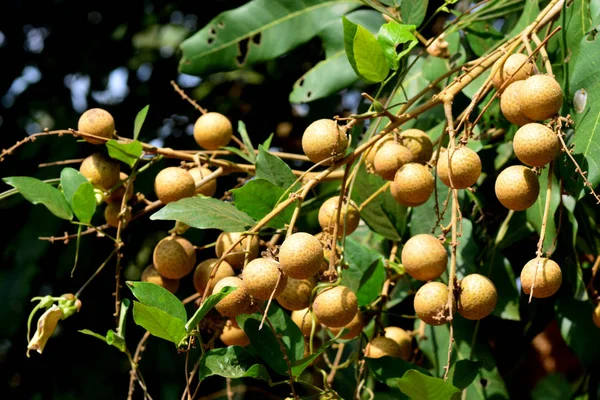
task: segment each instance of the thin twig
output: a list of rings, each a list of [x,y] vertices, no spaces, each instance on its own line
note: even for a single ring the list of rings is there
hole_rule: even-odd
[[[176,92],[182,97],[182,99],[186,101],[203,114],[207,114],[207,110],[203,108],[195,101],[188,96],[177,84],[174,80],[171,80],[170,83],[173,87]]]

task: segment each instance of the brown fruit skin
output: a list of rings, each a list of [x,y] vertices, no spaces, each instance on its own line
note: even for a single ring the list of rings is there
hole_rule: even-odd
[[[491,280],[484,276],[479,274],[471,274],[464,277],[460,283],[460,288],[457,307],[458,312],[465,318],[471,320],[479,320],[491,314],[495,308],[498,299],[497,290]]]
[[[244,331],[234,324],[232,319],[227,320],[222,332],[219,338],[226,346],[237,346],[246,347],[250,342],[249,338]]]
[[[119,183],[120,167],[119,163],[102,153],[95,153],[85,158],[80,167],[80,172],[95,187],[107,190]]]
[[[105,110],[98,108],[93,108],[84,112],[80,117],[77,130],[81,132],[110,139],[115,131],[115,124],[113,116]],[[83,139],[92,144],[101,144],[105,143],[104,141],[85,137]]]
[[[413,156],[412,162],[423,164],[427,163],[431,159],[433,152],[433,145],[430,138],[424,131],[417,129],[409,129],[402,132],[401,137],[402,137],[401,142],[406,148],[410,150]]]
[[[116,203],[108,204],[105,209],[104,214],[105,219],[109,226],[118,227],[119,222],[120,218],[118,216],[121,210],[121,205]],[[124,215],[124,220],[123,227],[126,226],[131,219],[132,215],[131,210],[127,206]]]
[[[223,146],[226,146],[231,140],[233,133],[233,128],[231,123],[227,117],[219,113],[213,112],[208,112],[198,118],[194,125],[193,134],[194,134],[194,138],[199,146],[208,150],[216,150]]]
[[[368,169],[370,170],[374,168],[374,162],[375,156],[377,152],[381,147],[383,144],[391,140],[393,140],[393,136],[391,135],[386,135],[379,139],[370,149],[365,152],[365,161]]]
[[[419,234],[410,238],[405,244],[402,250],[401,259],[406,272],[415,279],[423,281],[435,280],[445,272],[448,258],[446,250],[440,241],[431,235],[427,234]]]
[[[390,187],[390,192],[393,198],[400,204],[409,207],[415,207],[424,204],[430,197],[434,190],[434,179],[431,173],[427,167],[423,165],[415,163],[407,163],[398,170]]]
[[[375,173],[384,179],[390,181],[394,180],[394,177],[399,168],[408,163],[413,161],[413,154],[408,148],[394,141],[388,141],[382,145],[380,149],[377,152],[374,159],[374,165]]]
[[[298,327],[302,333],[304,337],[309,337],[311,332],[312,326],[312,314],[308,308],[292,311],[291,318]],[[315,321],[315,332],[317,332],[320,328],[319,322]]]
[[[258,258],[248,263],[244,268],[243,273],[243,278],[246,289],[251,296],[260,300],[268,300],[272,297],[274,298],[282,292],[287,282],[288,277],[282,273],[279,267],[279,263],[273,259],[267,258]],[[273,294],[274,289],[275,293]]]
[[[514,153],[521,162],[529,166],[542,166],[548,163],[554,159],[560,150],[560,145],[557,135],[550,129],[544,125],[537,123],[530,123],[519,128],[514,137],[513,142]]]
[[[504,64],[493,77],[492,82],[495,88],[499,90],[503,83],[511,76],[508,85],[517,81],[524,80],[531,76],[533,69],[533,65],[531,61],[527,62],[526,61],[528,57],[525,54],[517,53],[508,57]],[[526,62],[522,67],[520,66],[525,62]],[[495,63],[499,64],[500,60]]]
[[[317,273],[320,269],[324,260],[324,255],[323,248],[319,240],[312,235],[303,232],[299,232],[291,235],[284,241],[279,250],[279,259],[280,267],[286,275],[295,279],[306,279],[311,277]]]
[[[340,218],[338,221],[338,229],[337,234],[339,238],[344,235],[344,220],[346,225],[346,235],[353,233],[358,227],[360,220],[360,214],[357,205],[351,200],[348,205],[342,203],[342,208],[340,214]],[[323,231],[332,234],[335,228],[335,219],[337,212],[337,208],[339,201],[339,197],[335,196],[325,201],[319,209],[318,218],[319,223]],[[347,212],[345,211],[347,206]]]
[[[317,163],[334,156],[331,160],[321,164],[323,165],[330,165],[338,159],[342,157],[348,145],[348,139],[345,130],[337,125],[336,121],[328,119],[320,119],[310,124],[306,129],[302,138],[302,147],[305,154],[312,162]]]
[[[510,84],[504,91],[500,99],[500,108],[505,118],[510,122],[519,126],[522,126],[534,121],[525,116],[521,110],[521,91],[525,81],[517,81]]]
[[[552,260],[545,258],[535,258],[526,263],[526,264],[521,272],[521,283],[524,293],[529,294],[533,285],[535,274],[535,285],[533,288],[533,297],[538,298],[546,298],[555,294],[560,288],[562,281],[562,273],[558,264]],[[537,267],[537,276],[535,273]]]
[[[354,292],[344,286],[340,285],[334,287],[328,288],[320,292],[315,298],[313,304],[313,311],[319,322],[330,328],[342,327],[349,323],[354,317],[358,310],[357,298]]]
[[[347,324],[343,327],[335,328],[329,328],[333,335],[337,336],[339,332],[343,329],[349,329],[349,332],[344,335],[340,337],[340,339],[349,340],[354,338],[358,336],[362,331],[365,324],[364,321],[364,317],[362,313],[358,310],[356,314],[352,320]]]
[[[288,277],[283,289],[276,298],[279,304],[284,308],[288,310],[300,310],[309,306],[310,295],[316,284],[316,278],[302,279],[296,279]]]
[[[465,189],[475,184],[480,176],[482,167],[480,158],[476,152],[466,147],[457,147],[452,154],[451,158],[452,172],[452,186],[450,182],[450,172],[448,154],[448,150],[440,153],[437,165],[437,174],[445,185],[457,189]]]
[[[523,85],[521,92],[521,109],[525,116],[535,121],[541,121],[551,117],[558,113],[562,105],[563,97],[563,93],[561,88],[557,81],[552,77],[545,75],[535,75],[528,78]]]
[[[238,288],[223,298],[215,307],[220,314],[231,318],[235,318],[238,315],[246,312],[250,307],[251,303],[251,298],[249,294],[246,290],[242,280],[236,277],[225,277],[216,284],[212,292],[212,294],[220,293],[221,289],[227,286],[235,287]]]
[[[108,196],[103,200],[108,204],[116,203],[120,204],[125,194],[126,188],[129,182],[125,181],[130,177],[125,173],[120,171],[119,176],[119,181],[124,182],[122,186],[115,190]],[[133,195],[134,191],[134,186],[133,182],[129,185],[129,190],[127,194],[127,201],[129,201]]]
[[[208,197],[212,197],[216,192],[217,184],[216,179],[211,179],[210,181],[195,189],[195,194],[201,194]],[[207,168],[203,167],[197,167],[189,170],[188,173],[192,176],[195,185],[213,172]]]
[[[141,276],[141,281],[146,282],[153,283],[162,287],[166,289],[171,293],[175,293],[179,287],[179,280],[173,279],[169,279],[162,277],[154,267],[152,264],[144,269]]]
[[[198,293],[203,294],[210,278],[213,267],[218,260],[217,258],[212,258],[203,261],[197,265],[193,277],[194,287]],[[216,271],[214,278],[210,282],[209,293],[211,293],[217,282],[228,276],[235,276],[235,272],[229,263],[222,261]]]
[[[155,179],[154,188],[157,197],[165,204],[177,201],[181,199],[194,196],[195,192],[195,185],[194,180],[191,175],[187,171],[177,167],[167,167],[158,173]]]
[[[407,361],[411,358],[412,352],[412,339],[410,335],[403,329],[398,327],[393,326],[389,326],[384,329],[385,337],[390,339],[397,343],[401,350],[401,358]]]
[[[600,303],[594,310],[592,317],[593,321],[596,326],[600,328]]]
[[[448,287],[444,284],[440,282],[428,282],[421,287],[417,292],[414,299],[414,306],[416,314],[421,320],[430,325],[436,326],[445,324],[447,321],[443,317],[447,316],[448,292]]]
[[[234,247],[234,249],[229,253],[225,259],[234,269],[240,269],[244,266],[245,253],[247,249],[249,240],[251,241],[248,256],[248,262],[258,257],[259,251],[259,239],[257,235],[246,235],[242,241]],[[217,239],[216,249],[215,247],[217,257],[221,257],[229,247],[239,239],[241,233],[235,232],[222,232]]]
[[[524,166],[518,165],[508,167],[502,171],[498,176],[495,183],[495,192],[498,199],[503,206],[511,210],[520,211],[524,210],[532,206],[536,201],[538,197],[540,189],[539,181],[537,175],[530,169]]]
[[[371,340],[365,349],[365,357],[374,359],[379,358],[386,356],[397,358],[402,358],[402,350],[398,344],[393,340],[383,336],[377,336]]]
[[[168,236],[160,241],[156,246],[153,253],[153,264],[161,276],[170,279],[179,279],[185,276],[191,272],[195,263],[195,253],[192,259],[190,252],[185,248],[187,240],[177,237]]]
[[[182,237],[179,236],[175,236],[175,240],[182,246],[188,257],[193,267],[196,263],[196,251],[194,245],[186,239]]]

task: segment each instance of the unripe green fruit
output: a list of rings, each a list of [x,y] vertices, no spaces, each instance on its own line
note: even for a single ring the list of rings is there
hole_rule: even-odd
[[[425,234],[419,234],[410,238],[404,246],[401,255],[401,260],[406,272],[415,279],[425,281],[433,280],[441,276],[446,269],[448,256],[446,250],[440,241],[431,235]]]
[[[210,181],[195,189],[195,194],[201,194],[208,197],[211,197],[215,194],[217,186],[216,179],[211,179]],[[206,177],[213,172],[207,168],[203,167],[197,167],[189,170],[188,172],[192,177],[196,185]]]
[[[521,111],[530,119],[536,121],[544,120],[553,116],[559,112],[562,105],[563,97],[563,92],[558,82],[552,77],[545,75],[535,75],[528,78],[523,85],[521,92]]]
[[[313,321],[312,314],[307,307],[304,309],[292,311],[291,318],[298,327],[302,333],[304,337],[309,337],[311,333],[312,325]],[[320,329],[319,323],[315,321],[315,333]]]
[[[393,326],[389,326],[384,329],[385,337],[390,339],[397,343],[401,350],[400,358],[401,358],[407,361],[411,358],[412,352],[412,339],[410,335],[404,329],[397,327]]]
[[[227,320],[227,321],[219,338],[226,346],[237,346],[246,347],[250,342],[249,338],[243,330],[233,324],[231,319]]]
[[[102,153],[95,153],[85,158],[80,167],[80,172],[93,186],[107,190],[116,185],[119,181],[120,167],[119,163]]]
[[[119,221],[120,220],[119,216],[121,209],[121,205],[116,203],[108,204],[107,205],[104,212],[104,216],[106,221],[110,226],[114,227],[118,227]],[[130,209],[126,206],[123,217],[124,217],[122,226],[125,227],[132,218],[132,214]]]
[[[414,299],[414,306],[416,314],[421,320],[430,325],[436,326],[445,324],[447,322],[448,310],[448,287],[444,284],[440,282],[428,282],[421,287],[417,292]],[[455,301],[452,297],[453,305]]]
[[[417,163],[424,164],[431,160],[433,152],[433,145],[430,138],[424,131],[417,129],[409,129],[402,132],[401,137],[401,142],[406,148],[410,150],[413,156],[412,161]]]
[[[528,57],[527,55],[521,53],[517,53],[509,56],[502,67],[497,72],[492,79],[492,83],[497,90],[499,90],[503,83],[508,80],[510,82],[506,85],[509,85],[513,82],[527,79],[533,73],[533,65],[531,61],[527,61]],[[497,66],[500,62],[500,59],[496,64]]]
[[[227,117],[219,113],[213,112],[209,112],[199,117],[194,125],[194,138],[200,147],[209,150],[216,150],[228,144],[231,140],[233,133],[233,128],[231,123]]]
[[[195,252],[192,244],[184,238],[170,236],[161,240],[156,246],[153,253],[153,262],[155,267],[161,276],[170,279],[179,279],[191,272],[195,263]]]
[[[99,108],[94,108],[86,111],[82,114],[78,122],[78,131],[96,136],[103,137],[108,139],[112,138],[115,131],[115,124],[114,119],[111,114],[104,110]],[[83,139],[92,144],[101,144],[105,143],[104,141],[92,138],[85,137]]]
[[[223,288],[228,286],[237,288],[232,292],[225,296],[215,307],[221,315],[233,318],[240,314],[247,312],[251,304],[251,298],[249,294],[246,290],[242,280],[236,277],[225,277],[216,284],[211,294],[218,294]]]
[[[479,274],[471,274],[466,276],[461,280],[458,301],[458,312],[465,318],[471,320],[479,320],[491,314],[497,303],[498,295],[495,287],[491,280],[484,276]]]
[[[537,123],[530,123],[521,127],[516,133],[513,140],[513,146],[514,152],[518,159],[526,165],[539,167],[548,163],[554,159],[560,150],[560,145],[557,135],[550,129],[544,125]]]
[[[457,147],[451,154],[451,169],[449,165],[449,149],[440,153],[437,165],[437,174],[445,185],[457,189],[465,189],[475,184],[480,176],[482,167],[480,158],[476,152],[466,147]],[[452,174],[452,185],[450,181],[450,169]]]
[[[318,163],[326,159],[331,159],[322,165],[330,165],[343,156],[345,151],[348,146],[348,140],[345,128],[338,126],[336,121],[328,119],[320,119],[310,124],[305,131],[302,138],[302,148],[307,157],[314,163]]]
[[[280,267],[286,275],[295,279],[306,279],[311,277],[317,273],[321,267],[324,260],[324,255],[323,248],[319,240],[312,235],[303,232],[299,232],[291,235],[284,241],[279,250],[279,259]]]
[[[283,289],[276,298],[279,304],[284,308],[288,310],[299,310],[308,307],[311,293],[316,284],[316,280],[314,278],[304,279],[296,279],[288,277]]]
[[[399,345],[393,340],[383,336],[377,336],[371,340],[365,349],[365,357],[374,359],[379,358],[386,356],[397,358],[402,358],[402,351]]]
[[[130,183],[126,180],[130,177],[126,173],[120,172],[119,177],[119,181],[124,183],[120,187],[115,190],[108,196],[103,200],[109,204],[115,203],[120,204],[124,196],[127,185],[129,184],[129,189],[127,193],[127,197],[126,201],[129,201],[133,195],[134,191],[134,186],[133,182]]]
[[[259,256],[259,237],[256,235],[245,235],[241,242],[236,245],[226,257],[225,260],[235,269],[241,269],[243,266],[247,251],[247,258],[249,262]],[[218,257],[221,257],[231,246],[231,245],[239,240],[241,233],[235,232],[222,232],[218,237],[215,250]]]
[[[360,214],[357,206],[351,199],[348,204],[342,203],[342,207],[340,213],[340,217],[338,221],[338,229],[337,234],[340,238],[344,233],[344,222],[346,225],[346,235],[353,233],[358,227],[360,220]],[[336,196],[325,201],[319,209],[318,220],[323,231],[328,233],[333,234],[335,227],[335,220],[337,213],[337,209],[340,197]]]
[[[171,293],[175,293],[179,287],[179,279],[169,279],[162,277],[154,267],[152,264],[144,269],[141,276],[141,281],[146,282],[153,283],[162,287],[166,289]]]
[[[390,187],[390,192],[392,196],[398,203],[407,207],[415,207],[424,204],[430,197],[434,190],[434,179],[431,173],[427,167],[423,165],[415,163],[407,163],[398,170]]]
[[[600,328],[600,304],[596,306],[593,313],[592,318],[595,325]]]
[[[560,288],[562,281],[562,273],[558,264],[552,260],[545,258],[535,258],[526,263],[521,273],[521,283],[523,290],[526,294],[530,294],[533,286],[533,297],[538,298],[546,298],[555,294]],[[535,277],[535,286],[534,283],[534,275]]]
[[[154,188],[156,194],[159,200],[166,204],[177,201],[181,199],[194,196],[195,192],[195,186],[193,178],[187,171],[177,167],[167,167],[158,173],[155,179]]]
[[[341,285],[328,288],[320,292],[315,298],[313,304],[313,311],[319,322],[328,327],[342,327],[349,323],[354,317],[358,309],[357,297],[353,291],[346,287]]]
[[[374,165],[375,173],[384,179],[392,181],[398,169],[404,165],[413,161],[413,155],[409,149],[397,142],[393,141],[388,141],[382,145],[377,152],[374,159]]]
[[[509,85],[504,91],[500,99],[500,104],[501,110],[505,118],[512,123],[521,126],[532,122],[534,121],[525,116],[521,109],[521,99],[522,97],[521,92],[525,81],[516,81]]]
[[[198,293],[203,294],[209,281],[213,267],[218,260],[216,257],[202,261],[196,268],[193,277],[194,287]],[[230,264],[223,260],[219,265],[212,280],[210,282],[209,293],[211,293],[217,283],[221,280],[226,277],[235,275],[234,271]]]
[[[287,282],[288,277],[282,273],[279,267],[279,263],[273,259],[267,258],[257,258],[246,265],[243,270],[243,278],[245,287],[249,294],[255,298],[262,300],[268,300],[272,297],[274,298],[282,292]]]
[[[364,325],[364,318],[362,313],[358,310],[356,314],[352,320],[347,324],[343,327],[333,328],[329,328],[333,335],[337,336],[342,329],[349,329],[349,332],[340,337],[341,339],[348,340],[352,339],[358,336],[362,332]]]
[[[498,176],[495,183],[495,192],[498,199],[503,206],[511,210],[520,211],[524,210],[532,206],[536,201],[539,195],[540,187],[538,178],[532,170],[524,166],[516,165],[504,169]]]

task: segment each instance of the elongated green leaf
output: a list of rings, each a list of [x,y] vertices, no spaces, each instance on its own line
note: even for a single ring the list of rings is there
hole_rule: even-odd
[[[276,205],[280,198],[285,201],[285,190],[264,179],[255,179],[248,182],[240,188],[232,190],[235,205],[237,209],[247,214],[258,221],[271,212]],[[290,222],[294,209],[293,203],[268,222],[267,226],[275,228],[283,228]]]
[[[57,217],[68,220],[73,220],[73,214],[68,203],[62,193],[56,188],[49,184],[35,178],[29,177],[15,177],[2,178],[5,183],[13,187],[21,193],[25,199],[34,204],[42,204]]]
[[[385,278],[385,271],[381,262],[383,259],[382,255],[370,248],[361,244],[357,241],[347,237],[345,247],[345,256],[349,266],[342,276],[342,284],[348,287],[359,295],[359,305],[365,305],[370,303],[380,292],[381,287]],[[363,286],[365,287],[361,293],[360,291]]]
[[[254,163],[252,157],[238,148],[230,146],[225,146],[221,149],[227,150],[237,155],[250,163]]]
[[[241,119],[238,123],[238,131],[240,134],[242,138],[243,142],[246,147],[248,151],[247,153],[251,163],[254,164],[256,163],[256,156],[253,145],[247,132],[247,130],[245,125]]]
[[[134,302],[133,315],[135,323],[147,330],[153,335],[172,342],[177,346],[185,338],[187,334],[184,321],[167,313],[159,308],[148,306],[136,301]]]
[[[402,0],[400,6],[400,10],[402,21],[406,24],[410,24],[419,27],[424,20],[427,10],[428,4],[428,0]]]
[[[326,24],[353,9],[359,7],[361,3],[357,1],[343,0],[254,0],[238,8],[219,14],[201,30],[181,44],[182,56],[179,67],[181,72],[196,75],[205,75],[220,71],[228,71],[266,61],[279,56],[314,37]]]
[[[367,83],[374,83],[381,82],[387,77],[389,70],[385,56],[374,35],[370,33],[367,29],[350,21],[343,16],[344,38],[344,42],[347,58],[356,74]]]
[[[225,297],[232,292],[238,288],[227,286],[222,288],[220,292],[208,296],[192,317],[186,324],[186,330],[189,332],[197,326],[200,322],[213,307],[220,301]]]
[[[147,282],[139,282],[127,281],[127,285],[137,299],[144,305],[157,308],[172,316],[184,322],[188,321],[185,308],[178,298],[166,289],[158,285]]]
[[[82,329],[84,330],[79,330],[80,333],[88,335],[96,338],[102,341],[111,346],[116,347],[119,351],[124,352],[126,351],[126,344],[124,339],[120,336],[116,334],[113,330],[109,330],[105,336],[98,334],[87,329]]]
[[[215,375],[231,379],[250,377],[250,378],[261,379],[270,383],[271,379],[267,370],[263,365],[259,364],[253,356],[246,350],[242,347],[236,346],[231,346],[223,348],[215,349],[206,352],[200,361],[199,374],[200,380]]]
[[[546,192],[548,181],[548,168],[545,168],[539,178],[540,188],[540,194],[534,204],[530,208],[526,210],[527,220],[533,227],[540,235],[542,224],[546,198]],[[550,201],[550,205],[546,227],[544,242],[543,246],[546,251],[550,250],[552,244],[556,237],[557,232],[554,217],[558,209],[560,202],[560,187],[554,175],[553,174],[552,185],[552,195]]]
[[[89,181],[75,169],[71,168],[64,168],[61,172],[61,186],[65,197],[76,217],[82,222],[89,223],[96,209],[96,201],[93,187]]]
[[[600,356],[600,348],[596,345],[597,341],[597,335],[591,333],[596,333],[598,329],[593,322],[592,315],[594,311],[594,307],[590,301],[578,301],[572,298],[571,294],[567,292],[556,300],[555,305],[556,316],[562,336],[584,367],[597,367]]]
[[[73,196],[81,184],[90,183],[80,172],[73,168],[67,167],[61,171],[60,183],[66,199],[71,205],[71,200]]]
[[[146,105],[142,110],[140,110],[136,116],[134,123],[133,139],[137,141],[138,136],[144,123],[148,113],[150,105]]]
[[[216,199],[204,197],[194,197],[192,198],[187,198],[168,204],[149,218],[152,220],[173,220],[181,222],[198,229],[217,229],[228,232],[241,232],[246,230],[257,222],[245,213],[238,210],[233,205]]]
[[[326,342],[321,346],[317,349],[315,349],[314,353],[296,361],[292,366],[292,375],[297,378],[309,366],[319,357],[320,357],[323,352],[336,342],[337,337]],[[339,332],[338,336],[342,336],[344,334],[341,332]]]
[[[358,291],[356,293],[359,306],[365,306],[371,304],[379,295],[385,281],[386,277],[385,267],[382,260],[378,260],[370,264],[360,279]]]
[[[557,372],[549,375],[538,381],[535,387],[532,391],[531,396],[532,400],[560,400],[573,398],[573,390],[570,383],[563,374]]]
[[[402,378],[396,380],[396,384],[404,394],[413,400],[455,400],[460,399],[460,395],[461,391],[450,383],[446,382],[442,379],[428,376],[416,370],[408,370]]]
[[[462,390],[469,386],[471,384],[478,374],[478,371],[480,367],[480,363],[475,361],[465,360],[459,360],[451,366],[448,377],[448,381],[452,383],[456,387]]]
[[[533,22],[538,15],[540,11],[539,7],[538,0],[526,0],[525,5],[522,11],[521,11],[519,19],[516,24],[507,36],[512,37],[518,34],[526,27]]]
[[[256,178],[264,179],[281,188],[286,190],[292,186],[297,179],[288,165],[280,158],[274,155],[270,154],[264,146],[260,145],[258,156],[256,162]],[[296,189],[298,186],[297,184],[292,190]]]
[[[138,159],[142,156],[143,150],[141,143],[136,140],[126,143],[121,143],[113,139],[112,139],[105,143],[108,150],[109,156],[114,159],[121,161],[132,167]]]
[[[431,375],[427,370],[405,360],[391,357],[383,357],[378,359],[366,358],[370,371],[374,374],[375,379],[392,387],[396,387],[396,380],[402,378],[405,373],[410,370],[417,370],[427,375]]]
[[[496,254],[493,261],[493,265],[489,265],[490,261],[484,264],[484,268],[480,273],[487,275],[489,266],[491,267],[489,277],[495,285],[497,291],[498,299],[495,309],[493,311],[493,315],[505,319],[518,321],[520,319],[519,304],[520,294],[516,286],[516,277],[508,259],[500,254],[500,250],[496,250]]]
[[[399,60],[413,48],[418,42],[417,38],[412,34],[415,30],[415,25],[406,25],[400,24],[394,21],[390,21],[381,27],[377,39],[387,60],[390,69],[397,70],[399,66]],[[408,43],[407,47],[399,53],[397,51],[398,45]]]
[[[438,217],[435,212],[431,211],[435,209],[436,200],[435,197],[436,193],[435,190],[425,204],[420,206],[413,208],[410,224],[410,232],[411,236],[423,233],[432,233],[433,228],[435,228],[435,234],[439,234],[441,232],[440,225],[447,226],[450,222],[451,216],[450,207],[450,203],[448,203],[448,207],[444,207],[444,203],[447,201],[449,191],[448,187],[443,184],[440,179],[436,179],[437,189],[437,195],[440,212],[441,214],[443,211],[443,219],[436,225],[438,221]],[[459,203],[464,202],[464,195],[463,191],[459,191]]]

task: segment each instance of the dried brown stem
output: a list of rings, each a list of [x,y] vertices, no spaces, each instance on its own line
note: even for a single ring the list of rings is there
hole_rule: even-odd
[[[186,101],[203,114],[207,114],[207,110],[198,105],[197,102],[192,99],[179,87],[175,81],[171,80],[170,83],[173,87],[176,92],[182,97],[182,99]]]

